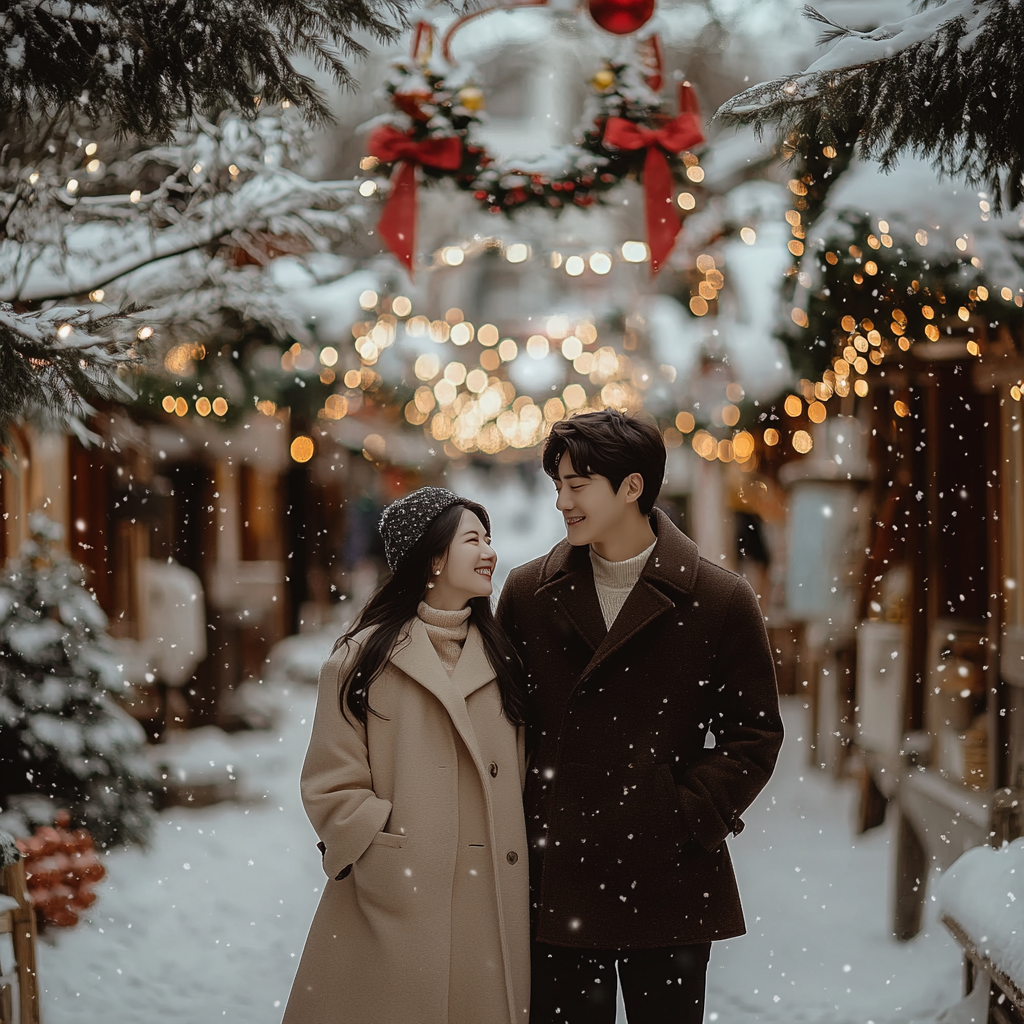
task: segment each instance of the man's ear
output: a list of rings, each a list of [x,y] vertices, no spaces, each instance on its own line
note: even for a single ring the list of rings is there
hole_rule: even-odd
[[[625,488],[625,497],[627,502],[636,502],[643,493],[644,485],[643,476],[639,473],[632,473],[625,477],[620,489]]]

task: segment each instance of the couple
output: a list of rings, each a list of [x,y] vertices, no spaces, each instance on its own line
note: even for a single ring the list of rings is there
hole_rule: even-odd
[[[756,596],[744,580],[699,556],[696,546],[653,506],[664,476],[665,446],[655,425],[606,410],[555,423],[542,454],[567,526],[567,540],[509,575],[494,618],[489,608],[494,562],[487,511],[443,488],[423,488],[389,505],[380,523],[391,573],[323,667],[312,736],[302,775],[303,803],[318,835],[328,880],[305,946],[284,1019],[290,1024],[613,1024],[618,978],[630,1024],[700,1024],[711,941],[743,933],[743,917],[725,839],[743,828],[740,816],[769,779],[782,739],[773,662]]]

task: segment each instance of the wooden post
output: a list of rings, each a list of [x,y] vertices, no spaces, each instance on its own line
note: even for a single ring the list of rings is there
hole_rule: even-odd
[[[0,870],[0,891],[14,898],[18,903],[18,907],[10,912],[13,945],[19,984],[19,1024],[40,1024],[40,1011],[35,951],[36,937],[35,913],[26,890],[24,860]]]
[[[896,847],[895,884],[895,898],[893,902],[893,934],[899,941],[906,941],[917,935],[921,928],[921,920],[925,902],[925,891],[929,867],[926,851],[907,817],[901,813],[899,818]]]

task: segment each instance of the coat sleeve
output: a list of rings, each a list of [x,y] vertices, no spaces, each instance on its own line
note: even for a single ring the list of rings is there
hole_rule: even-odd
[[[774,666],[764,621],[756,597],[748,583],[740,578],[732,592],[719,642],[709,687],[710,729],[715,734],[716,746],[676,776],[686,820],[693,837],[709,852],[719,846],[730,833],[737,834],[744,827],[740,817],[771,777],[783,737]]]
[[[324,870],[332,880],[359,858],[386,823],[393,807],[389,801],[378,798],[373,791],[365,727],[350,715],[343,714],[340,702],[341,684],[357,648],[351,643],[336,652],[324,665],[319,676],[318,695],[310,742],[301,773],[301,792],[305,810],[322,844]]]

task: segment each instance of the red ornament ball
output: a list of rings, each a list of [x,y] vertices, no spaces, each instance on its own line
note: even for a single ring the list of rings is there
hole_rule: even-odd
[[[653,15],[656,0],[588,0],[590,13],[594,21],[603,29],[613,34],[624,35],[633,33],[646,23]]]

